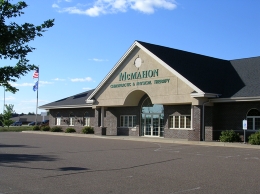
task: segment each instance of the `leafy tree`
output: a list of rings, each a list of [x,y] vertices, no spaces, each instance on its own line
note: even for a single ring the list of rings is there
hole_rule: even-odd
[[[18,24],[10,20],[13,18],[20,17],[25,12],[21,11],[28,6],[24,1],[20,1],[15,4],[11,4],[9,0],[0,0],[0,59],[14,59],[18,61],[15,66],[8,66],[0,67],[0,86],[4,86],[6,90],[14,93],[19,90],[18,89],[10,85],[10,82],[14,82],[22,76],[26,74],[30,71],[35,69],[37,67],[33,64],[29,64],[29,60],[27,58],[27,54],[36,49],[28,45],[29,42],[33,40],[37,37],[41,37],[43,32],[54,25],[54,19],[44,21],[43,24],[36,26],[30,23]]]
[[[4,125],[4,126],[8,126],[9,129],[9,126],[13,123],[12,119],[11,121],[12,115],[14,111],[13,109],[14,105],[11,104],[7,105],[6,103],[5,108],[5,109],[3,113],[2,118],[1,120]]]

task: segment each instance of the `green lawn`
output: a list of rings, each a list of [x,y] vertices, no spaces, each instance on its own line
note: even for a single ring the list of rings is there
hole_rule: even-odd
[[[0,132],[16,132],[27,131],[32,130],[33,126],[23,125],[25,126],[10,126],[9,128],[5,126],[6,127],[0,127]]]

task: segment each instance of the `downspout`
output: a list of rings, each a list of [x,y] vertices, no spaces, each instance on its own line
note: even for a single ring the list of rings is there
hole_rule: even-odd
[[[209,100],[203,103],[202,116],[202,141],[205,141],[205,104],[209,103],[210,101]]]

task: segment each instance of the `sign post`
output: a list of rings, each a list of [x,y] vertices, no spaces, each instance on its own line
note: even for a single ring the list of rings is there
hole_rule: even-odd
[[[244,119],[243,122],[244,138],[244,145],[246,142],[245,143],[246,140],[246,136],[247,124],[247,120]]]

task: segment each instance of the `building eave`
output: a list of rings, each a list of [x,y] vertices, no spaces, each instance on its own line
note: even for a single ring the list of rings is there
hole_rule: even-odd
[[[210,102],[216,103],[229,102],[245,102],[256,101],[260,101],[260,96],[255,96],[257,97],[236,97],[228,98],[224,98],[210,99]]]
[[[52,109],[60,109],[75,108],[92,108],[92,103],[90,104],[86,104],[72,105],[67,105],[53,106],[41,106],[38,108],[47,110]]]
[[[203,97],[210,98],[217,98],[222,95],[218,94],[212,93],[191,93],[190,96],[194,98],[199,98]]]

